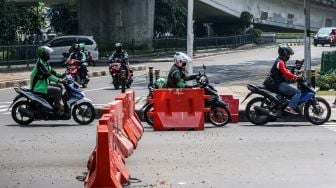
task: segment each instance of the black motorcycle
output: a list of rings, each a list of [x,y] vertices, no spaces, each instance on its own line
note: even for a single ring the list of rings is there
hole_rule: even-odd
[[[206,113],[206,120],[208,120],[214,125],[218,127],[225,126],[230,120],[231,115],[227,105],[221,98],[217,91],[213,86],[209,84],[208,78],[205,72],[206,68],[204,64],[203,67],[204,71],[203,73],[199,72],[199,75],[196,81],[199,86],[199,87],[204,89],[206,95],[210,95],[210,98],[205,100],[205,107],[210,108],[210,112]],[[144,118],[147,123],[151,126],[153,126],[153,118],[146,113],[151,112],[154,110],[154,104],[152,103],[146,103],[143,108],[144,110]],[[150,94],[149,97],[151,96],[151,91],[154,89],[151,87],[149,87]]]
[[[288,113],[284,111],[288,104],[292,96],[284,96],[277,92],[272,92],[264,86],[256,86],[248,83],[247,87],[250,91],[242,102],[243,102],[253,94],[257,94],[261,96],[254,98],[247,103],[245,111],[248,120],[254,124],[259,125],[263,125],[270,121],[274,121],[278,118],[285,117],[290,117]],[[316,92],[312,86],[306,81],[304,77],[302,79],[297,81],[297,86],[302,92],[301,96],[300,101],[296,110],[299,114],[304,116],[308,121],[316,125],[320,125],[328,121],[330,117],[331,113],[331,109],[329,103],[325,99],[316,96]],[[304,61],[296,61],[294,66],[290,66],[286,67],[293,73],[296,74],[301,74],[300,70]]]
[[[17,123],[21,125],[27,125],[34,121],[39,120],[69,120],[72,114],[75,121],[80,124],[85,125],[90,123],[94,120],[95,116],[95,110],[90,99],[86,98],[84,92],[80,91],[78,85],[74,82],[72,77],[68,75],[65,79],[67,83],[63,83],[64,90],[62,96],[62,100],[65,107],[63,113],[56,111],[52,104],[53,103],[53,99],[46,95],[38,95],[34,93],[30,90],[25,88],[20,87],[15,87],[14,89],[19,95],[16,96],[9,108],[10,109],[12,107],[11,113],[13,120]]]

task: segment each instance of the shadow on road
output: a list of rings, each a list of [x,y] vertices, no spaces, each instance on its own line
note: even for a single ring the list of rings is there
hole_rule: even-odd
[[[15,127],[30,128],[46,127],[67,127],[82,126],[90,126],[94,124],[83,125],[77,124],[38,124],[22,125],[14,124],[10,124],[8,125],[4,125],[10,127]]]

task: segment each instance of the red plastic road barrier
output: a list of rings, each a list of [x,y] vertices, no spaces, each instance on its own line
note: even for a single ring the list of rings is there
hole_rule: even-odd
[[[141,135],[142,137],[144,130],[144,128],[140,120],[135,111],[135,94],[134,90],[129,90],[131,91],[127,91],[126,94],[129,104],[129,116],[133,123],[137,128]]]
[[[228,104],[228,107],[231,115],[230,119],[232,123],[237,123],[239,119],[239,99],[234,99],[232,95],[226,95],[222,94],[220,95],[222,99],[222,100]]]
[[[134,147],[135,148],[136,148],[139,138],[140,140],[141,134],[135,126],[129,117],[128,106],[129,105],[127,100],[126,98],[126,94],[122,94],[116,97],[117,102],[118,100],[122,102],[123,111],[123,128],[130,141],[131,141]]]
[[[121,173],[117,169],[116,163],[114,157],[111,153],[113,153],[111,144],[109,141],[109,135],[108,130],[106,125],[99,125],[97,129],[97,143],[96,149],[97,149],[96,153],[95,162],[95,168],[91,168],[87,177],[84,184],[85,188],[89,188],[108,187],[122,188],[121,179]]]
[[[132,143],[128,138],[124,130],[123,131],[122,112],[122,102],[120,101],[114,101],[111,103],[109,103],[107,107],[112,115],[112,121],[114,128],[114,133],[116,140],[117,147],[118,147],[121,154],[126,158],[130,156],[133,152],[134,151],[134,147]]]
[[[155,89],[153,92],[154,109],[153,113],[154,123],[153,128],[158,131],[171,130],[204,130],[204,112],[208,110],[204,106],[204,100],[206,97],[203,89]]]

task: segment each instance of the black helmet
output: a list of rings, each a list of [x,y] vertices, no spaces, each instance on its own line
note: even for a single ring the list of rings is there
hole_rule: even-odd
[[[278,49],[278,51],[279,57],[283,58],[287,58],[285,59],[287,60],[291,57],[289,56],[294,54],[294,53],[293,49],[286,44],[281,44]]]
[[[73,48],[74,51],[77,52],[80,50],[80,45],[79,44],[75,44]]]

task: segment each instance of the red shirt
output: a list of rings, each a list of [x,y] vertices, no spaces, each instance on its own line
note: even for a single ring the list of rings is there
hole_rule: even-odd
[[[291,73],[286,67],[286,63],[282,60],[280,58],[280,60],[277,65],[277,69],[282,73],[285,78],[290,79],[294,79],[296,75]]]

